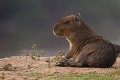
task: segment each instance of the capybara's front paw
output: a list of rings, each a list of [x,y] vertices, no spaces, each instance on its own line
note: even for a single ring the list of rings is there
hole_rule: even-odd
[[[64,58],[62,58],[57,64],[56,62],[56,66],[61,66],[62,67],[67,66],[67,62],[68,60]]]
[[[57,65],[55,66],[59,66],[63,67],[67,64],[64,62],[59,62],[55,64]]]

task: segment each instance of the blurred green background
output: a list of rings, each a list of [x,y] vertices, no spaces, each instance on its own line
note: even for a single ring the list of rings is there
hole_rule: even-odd
[[[84,19],[91,27],[94,30],[99,34],[106,38],[114,43],[120,44],[120,0],[0,0],[0,57],[4,57],[14,55],[18,55],[25,49],[30,49],[32,45],[32,44],[36,44],[38,50],[43,49],[50,55],[53,53],[55,53],[59,50],[63,50],[67,51],[69,47],[68,42],[64,39],[66,38],[59,38],[53,35],[52,29],[57,20],[64,16],[73,14],[80,13]]]

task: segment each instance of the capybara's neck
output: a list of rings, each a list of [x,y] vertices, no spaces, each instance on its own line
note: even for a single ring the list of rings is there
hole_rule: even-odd
[[[102,37],[98,35],[91,29],[89,27],[82,19],[81,22],[77,27],[79,28],[77,30],[66,37],[68,41],[70,44],[70,49],[73,47],[79,47],[81,44],[81,46],[86,42],[89,40],[98,38],[102,38]]]

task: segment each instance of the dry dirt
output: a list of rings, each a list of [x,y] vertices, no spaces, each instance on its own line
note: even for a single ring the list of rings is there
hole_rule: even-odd
[[[0,61],[0,80],[27,80],[28,76],[27,78],[28,74],[36,72],[39,73],[60,73],[64,74],[71,73],[83,73],[94,72],[102,74],[103,73],[109,73],[113,70],[120,68],[120,58],[117,58],[117,60],[115,64],[114,63],[113,67],[109,68],[83,68],[67,67],[59,67],[51,66],[51,68],[49,67],[47,61],[46,63],[47,57],[42,57],[40,61],[38,60],[34,60],[30,58],[32,57],[26,56],[11,56],[13,57],[1,58]],[[7,64],[9,63],[12,64],[12,70],[8,71],[9,70],[4,70],[3,67]]]

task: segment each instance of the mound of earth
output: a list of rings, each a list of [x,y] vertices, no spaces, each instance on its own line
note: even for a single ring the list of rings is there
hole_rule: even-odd
[[[70,73],[79,74],[92,72],[101,73],[99,74],[103,73],[107,73],[105,74],[109,73],[114,70],[120,68],[120,58],[117,58],[117,60],[115,64],[114,63],[113,67],[109,68],[85,68],[69,67],[58,67],[53,65],[53,63],[47,62],[45,61],[49,58],[47,57],[43,57],[39,59],[41,60],[35,60],[33,59],[29,56],[11,56],[13,57],[1,58],[0,61],[0,80],[28,80],[26,79],[31,80],[33,79],[28,79],[31,73],[57,73],[68,74]],[[5,68],[5,67],[7,64],[9,69]],[[10,65],[10,66],[8,65],[9,63]],[[52,59],[51,57],[50,59]]]

